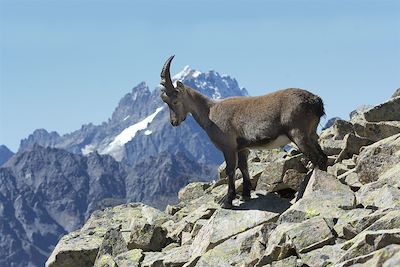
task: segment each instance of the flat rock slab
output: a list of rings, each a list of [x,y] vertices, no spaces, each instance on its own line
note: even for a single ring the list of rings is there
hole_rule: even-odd
[[[331,243],[335,239],[329,227],[324,219],[320,217],[316,217],[305,221],[295,226],[286,232],[286,234],[291,241],[295,248],[298,253],[305,253]]]
[[[336,177],[321,170],[315,169],[312,174],[306,187],[302,198],[294,204],[279,217],[279,222],[288,222],[297,223],[319,215],[326,218],[338,218],[346,212],[343,208],[354,208],[356,201],[353,191],[347,186],[341,183]]]
[[[252,263],[255,259],[251,257],[251,249],[256,239],[262,235],[262,226],[258,226],[230,238],[218,245],[201,256],[195,266],[198,267],[217,266],[221,267],[238,266]]]
[[[199,257],[227,239],[233,236],[267,222],[276,221],[280,213],[290,205],[288,201],[280,198],[272,194],[260,195],[256,198],[251,200],[240,205],[234,209],[218,209],[204,226],[200,229],[191,246],[191,253],[192,259]]]
[[[172,267],[179,267],[184,265],[189,259],[189,246],[182,246],[180,247],[173,248],[164,252],[146,252],[143,260],[141,264],[142,267],[167,266]]]
[[[356,266],[375,267],[379,266],[388,267],[396,267],[400,266],[400,245],[393,244],[372,252],[368,254],[353,258],[339,264],[333,265],[336,267],[344,267]]]
[[[346,249],[346,253],[342,256],[339,262],[343,262],[360,256],[368,254],[374,251],[382,248],[392,244],[400,244],[400,229],[391,229],[389,230],[368,231],[364,231],[351,240],[346,242],[342,244],[342,248]]]
[[[319,267],[323,267],[330,266],[336,263],[342,256],[345,252],[345,251],[340,248],[340,245],[326,245],[321,248],[314,250],[304,254],[300,254],[300,256],[302,263],[309,265],[307,266]]]
[[[390,171],[390,169],[395,168],[400,162],[400,134],[397,134],[382,140],[366,147],[362,150],[358,158],[356,168],[356,172],[358,173],[359,179],[362,184],[367,184],[379,180],[384,174],[386,172]]]
[[[364,113],[364,117],[367,121],[371,122],[388,121],[400,121],[400,98],[393,98],[389,100],[368,110]]]

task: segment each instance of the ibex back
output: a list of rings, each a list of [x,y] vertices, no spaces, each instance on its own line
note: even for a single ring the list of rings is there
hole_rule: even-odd
[[[263,96],[253,97],[234,97],[215,101],[178,81],[176,88],[173,84],[170,75],[170,65],[174,56],[171,56],[165,63],[161,73],[161,98],[169,107],[171,125],[177,126],[186,119],[187,114],[191,113],[200,126],[204,129],[217,148],[222,151],[226,162],[226,171],[228,178],[228,193],[221,202],[223,207],[228,208],[232,206],[232,201],[236,195],[234,181],[234,175],[238,166],[243,175],[243,190],[242,195],[245,199],[250,197],[251,186],[247,163],[248,149],[255,147],[274,148],[283,146],[291,142],[295,143],[301,151],[310,159],[313,164],[321,169],[326,171],[327,158],[318,143],[318,137],[316,131],[320,118],[325,113],[321,98],[305,90],[292,88],[278,91]]]

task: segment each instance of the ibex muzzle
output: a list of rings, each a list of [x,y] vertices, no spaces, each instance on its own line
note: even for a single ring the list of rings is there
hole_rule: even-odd
[[[324,113],[324,107],[321,98],[305,90],[293,88],[277,91],[263,96],[253,97],[234,97],[216,101],[209,98],[177,81],[177,87],[173,85],[170,74],[170,67],[173,55],[164,64],[161,74],[161,98],[169,106],[171,123],[173,126],[177,126],[186,118],[187,114],[191,113],[200,126],[204,129],[217,148],[222,151],[226,162],[226,170],[228,177],[228,192],[221,203],[223,207],[230,208],[236,195],[234,180],[235,171],[238,167],[243,175],[243,188],[242,197],[250,198],[251,186],[247,163],[248,148],[258,147],[271,148],[284,145],[293,141],[298,147],[312,162],[317,167],[326,171],[327,157],[317,142],[318,138],[316,131],[320,118]]]

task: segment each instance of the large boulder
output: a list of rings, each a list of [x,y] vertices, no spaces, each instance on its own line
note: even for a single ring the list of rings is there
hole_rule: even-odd
[[[337,262],[342,256],[345,252],[346,251],[342,250],[340,244],[335,244],[337,245],[327,245],[322,247],[318,249],[313,250],[307,253],[301,254],[300,255],[301,261],[308,266],[318,267],[322,267],[331,266]]]
[[[141,266],[141,263],[144,257],[143,251],[140,249],[133,249],[120,254],[116,257],[114,259],[115,262],[118,267],[137,267]]]
[[[218,209],[204,226],[200,230],[194,239],[191,248],[191,261],[195,261],[202,255],[219,244],[231,237],[262,224],[268,222],[276,221],[280,213],[281,213],[290,206],[289,202],[278,197],[272,194],[268,194],[255,193],[250,201],[241,204],[234,209]]]
[[[302,181],[307,171],[301,160],[305,157],[301,154],[293,156],[289,157],[283,157],[275,161],[271,162],[265,163],[263,172],[259,178],[257,183],[256,190],[264,190],[269,192],[273,192],[289,188],[297,189]]]
[[[351,158],[354,154],[359,154],[360,149],[361,147],[369,145],[373,143],[370,139],[358,136],[352,133],[348,134],[346,134],[343,140],[344,142],[342,149],[336,161],[339,162],[343,160],[343,159],[347,159]]]
[[[99,249],[96,260],[94,264],[95,267],[112,266],[110,265],[115,264],[114,258],[118,255],[127,251],[127,245],[119,229],[110,228],[106,233],[103,239],[103,241]]]
[[[256,253],[252,254],[251,251],[253,245],[257,238],[264,234],[263,231],[263,226],[261,225],[250,229],[244,232],[229,238],[216,246],[201,256],[195,266],[197,267],[216,266],[221,266],[219,267],[228,266],[237,266],[249,264],[254,263],[257,259],[252,256],[257,255]]]
[[[364,148],[361,152],[359,156],[357,161],[356,172],[358,173],[360,181],[364,184],[376,181],[385,173],[396,167],[400,162],[400,133],[382,140]]]
[[[185,202],[198,198],[204,195],[206,190],[210,185],[209,183],[199,182],[193,182],[195,183],[190,183],[181,189],[180,189],[178,193],[178,197],[180,201]]]
[[[294,223],[296,224],[286,223],[280,224],[277,228],[272,231],[268,239],[268,242],[266,246],[265,253],[260,259],[256,266],[262,266],[266,264],[271,264],[272,262],[280,260],[291,255],[295,251],[297,254],[306,253],[332,243],[334,240],[334,236],[330,228],[324,219],[320,217],[317,217],[307,220],[302,223]]]
[[[159,250],[167,244],[168,240],[166,231],[161,225],[168,220],[169,216],[162,212],[146,205],[138,203],[131,203],[101,210],[94,212],[85,224],[81,229],[64,236],[58,243],[52,254],[46,262],[46,266],[84,266],[93,265],[95,261],[100,247],[108,230],[112,228],[117,229],[121,229],[122,236],[127,245],[128,249],[138,248],[148,250]]]
[[[372,252],[393,244],[400,244],[400,229],[388,229],[390,230],[365,231],[361,233],[351,240],[346,242],[342,245],[342,249],[346,249],[346,253],[340,258],[339,262],[343,262],[360,256],[368,254]]]
[[[354,208],[356,203],[355,195],[349,187],[341,183],[336,177],[321,170],[315,169],[312,174],[304,191],[302,198],[294,204],[279,217],[279,222],[301,222],[307,219],[320,215],[326,218],[338,218],[345,213],[345,209]]]
[[[352,123],[349,122],[341,119],[337,119],[329,128],[325,128],[321,133],[320,136],[320,140],[332,139],[335,140],[343,140],[345,135],[354,132]]]
[[[396,97],[397,98],[392,98],[389,100],[366,111],[364,114],[365,119],[370,122],[391,121],[400,121],[400,98]]]
[[[372,252],[368,254],[353,258],[339,264],[335,265],[335,267],[344,267],[357,266],[376,267],[380,266],[385,267],[396,267],[400,266],[400,245],[393,244]]]
[[[189,246],[181,246],[179,247],[173,248],[169,250],[161,252],[145,252],[143,261],[141,262],[141,266],[144,267],[167,266],[172,267],[179,267],[184,265],[189,259],[190,254],[189,253]]]
[[[372,122],[368,122],[362,121],[354,124],[355,131],[358,136],[371,140],[375,142],[391,136],[400,133],[400,121],[392,121]]]

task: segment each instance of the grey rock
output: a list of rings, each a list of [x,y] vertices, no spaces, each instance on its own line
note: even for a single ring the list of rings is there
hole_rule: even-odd
[[[141,249],[134,249],[120,254],[113,259],[118,267],[137,267],[142,266],[139,264],[143,261],[144,255]]]
[[[212,266],[236,266],[247,265],[257,261],[257,259],[252,257],[251,250],[254,242],[263,234],[262,231],[263,226],[258,226],[244,232],[234,236],[224,241],[202,255],[198,261],[195,266],[199,267]],[[253,255],[258,255],[253,252]]]
[[[354,128],[357,135],[366,139],[374,141],[378,141],[396,134],[400,133],[400,121],[392,121],[370,122],[366,122],[362,121],[362,122],[354,124]]]
[[[141,249],[145,251],[159,251],[171,241],[167,237],[167,230],[162,226],[169,218],[166,214],[158,210],[148,206],[143,205],[138,208],[136,213],[131,215],[132,220],[129,226],[130,232],[130,236],[128,242],[128,249]]]
[[[365,119],[370,122],[389,121],[400,121],[400,98],[393,98],[385,102],[366,111],[364,114]]]
[[[320,140],[332,139],[333,140],[343,140],[345,135],[354,132],[352,123],[344,120],[338,119],[330,127],[323,130],[320,135]]]
[[[123,253],[127,251],[127,245],[122,235],[118,229],[110,228],[105,234],[101,245],[98,252],[94,266],[97,267],[106,266],[105,262],[112,262],[117,255]]]
[[[264,170],[259,178],[257,183],[256,190],[264,190],[269,192],[273,192],[289,188],[299,188],[300,185],[307,170],[303,164],[301,160],[305,157],[301,154],[290,157],[285,157],[283,158],[279,157],[275,160],[267,163],[264,166]],[[289,184],[285,183],[286,180]]]
[[[345,251],[340,248],[340,245],[327,245],[323,247],[309,252],[308,253],[300,254],[301,262],[309,266],[322,267],[330,266],[336,263],[342,256],[345,252]]]
[[[154,267],[159,266],[178,267],[183,266],[189,259],[189,246],[182,246],[180,247],[173,248],[165,252],[146,252],[143,260],[141,264],[142,267]]]
[[[104,237],[108,229],[121,227],[122,235],[127,244],[128,249],[141,246],[147,248],[156,249],[160,246],[164,240],[160,234],[156,226],[161,224],[166,219],[167,215],[160,215],[161,211],[155,211],[155,209],[141,204],[127,204],[94,212],[89,219],[80,230],[71,233],[62,237],[46,263],[46,266],[93,266],[100,247],[103,243]],[[143,235],[143,239],[137,241],[137,234],[147,227],[148,231]],[[133,236],[130,229],[139,230]],[[116,251],[120,251],[124,250],[116,247],[111,249]],[[123,247],[122,240],[120,244],[119,248]],[[142,227],[137,226],[142,225]]]
[[[264,254],[259,260],[256,264],[257,267],[264,266],[267,264],[270,264],[276,261],[279,261],[286,258],[294,253],[294,246],[289,240],[286,234],[292,227],[299,224],[285,223],[281,223],[271,232],[268,238]]]
[[[320,139],[319,143],[322,149],[327,156],[338,155],[339,155],[342,150],[343,145],[344,147],[344,142],[343,140],[327,139]]]
[[[305,253],[315,249],[320,248],[328,244],[330,244],[334,241],[334,237],[328,225],[324,219],[320,217],[316,217],[307,220],[301,223],[294,226],[286,232],[286,236],[289,238],[295,249],[298,253]]]
[[[354,171],[356,170],[352,169],[338,176],[338,179],[343,183],[349,186],[354,190],[355,189],[359,189],[362,185],[360,181],[359,182],[358,174]]]
[[[279,214],[289,206],[288,202],[282,201],[277,197],[271,194],[259,195],[257,199],[253,199],[240,205],[236,208],[231,210],[223,209],[217,210],[209,220],[207,224],[204,225],[194,239],[191,248],[191,260],[195,259],[199,257],[222,242],[231,237],[252,228],[264,223],[274,221],[278,218]]]
[[[383,183],[379,182],[375,182],[361,187],[359,191],[356,194],[357,199],[357,203],[362,205],[365,207],[376,207],[381,209],[390,208],[400,208],[400,190],[398,187]]]
[[[336,224],[334,228],[339,237],[343,237],[345,239],[349,240],[353,238],[364,230],[369,228],[372,225],[387,213],[377,211],[377,212],[370,214],[362,216],[362,212],[358,212],[357,215],[352,218],[347,217],[344,221],[342,220]],[[368,210],[364,210],[365,212]],[[389,229],[391,228],[386,228]]]
[[[400,161],[400,133],[382,140],[364,148],[359,155],[356,168],[356,172],[358,173],[360,181],[364,184],[372,182],[377,181],[382,174],[398,164]]]
[[[336,161],[339,162],[343,160],[343,159],[347,159],[351,158],[354,154],[359,154],[360,148],[371,144],[374,142],[369,139],[357,136],[351,133],[352,134],[347,134],[344,138],[344,145]]]
[[[396,228],[400,229],[400,210],[392,210],[382,214],[383,215],[365,230],[371,231],[375,231],[389,229],[396,229]]]
[[[320,215],[326,218],[338,218],[345,213],[344,208],[354,208],[356,203],[355,195],[349,187],[341,183],[335,176],[331,175],[326,172],[315,169],[313,172],[304,192],[303,197],[282,214],[279,219],[279,222],[301,222],[307,219]]]
[[[179,190],[178,195],[179,200],[183,202],[186,201],[192,200],[204,195],[205,194],[205,190],[210,186],[208,183],[194,182],[195,183],[191,183],[184,187]]]
[[[299,264],[296,256],[290,256],[290,257],[277,261],[275,261],[270,264],[269,264],[265,266],[272,267],[294,267],[301,266],[301,264]]]
[[[395,244],[389,245],[376,251],[374,251],[368,254],[353,258],[339,264],[335,265],[335,267],[361,266],[372,267],[380,266],[385,267],[395,267],[399,266],[400,262],[400,246]]]
[[[368,254],[374,251],[393,244],[400,244],[400,229],[391,229],[389,230],[367,231],[362,232],[353,239],[343,244],[342,247],[346,249],[346,253],[340,258],[339,262],[343,262],[360,256]]]

